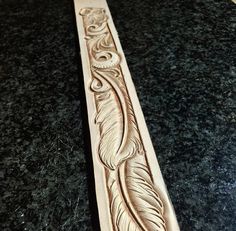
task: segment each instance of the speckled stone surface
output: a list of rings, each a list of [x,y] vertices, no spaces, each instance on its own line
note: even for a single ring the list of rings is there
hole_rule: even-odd
[[[164,1],[142,0],[108,0],[109,4],[128,62],[163,174],[180,223],[181,230],[232,231],[236,230],[236,88],[236,31],[236,5],[229,1],[199,0],[168,0]],[[0,183],[0,231],[27,230],[33,231],[44,230],[97,230],[97,224],[92,219],[96,214],[93,199],[92,181],[90,153],[87,143],[88,137],[79,52],[72,1],[40,0],[0,0]]]

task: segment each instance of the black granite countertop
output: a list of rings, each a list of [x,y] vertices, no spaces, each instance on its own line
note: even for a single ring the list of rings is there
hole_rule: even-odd
[[[108,2],[122,43],[158,158],[170,195],[176,211],[181,230],[228,231],[236,231],[236,68],[236,6],[229,0],[216,1],[212,0],[155,0],[109,0]],[[96,215],[93,199],[91,164],[88,139],[81,68],[73,7],[73,2],[66,0],[0,0],[0,193],[0,230],[6,231],[15,230],[23,231],[56,230],[96,230],[97,224],[93,219]]]

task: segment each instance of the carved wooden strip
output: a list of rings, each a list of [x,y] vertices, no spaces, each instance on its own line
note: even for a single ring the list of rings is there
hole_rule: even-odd
[[[178,231],[179,229],[175,214],[165,186],[145,122],[125,58],[107,5],[105,0],[74,0],[84,76],[85,89],[89,119],[89,125],[90,129],[96,192],[101,230],[106,231]]]

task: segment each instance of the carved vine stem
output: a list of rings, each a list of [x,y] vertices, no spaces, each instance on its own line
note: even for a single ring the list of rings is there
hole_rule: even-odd
[[[111,220],[115,231],[167,231],[164,215],[164,208],[163,203],[156,189],[152,180],[150,168],[146,159],[146,155],[133,109],[120,65],[121,58],[116,48],[108,23],[108,17],[103,8],[85,8],[80,11],[83,20],[86,37],[86,42],[89,53],[90,66],[92,79],[90,87],[93,93],[97,112],[95,120],[100,132],[98,152],[99,157],[105,169],[107,189],[109,197]]]

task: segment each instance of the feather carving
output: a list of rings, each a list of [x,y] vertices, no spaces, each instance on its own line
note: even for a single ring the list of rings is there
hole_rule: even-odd
[[[150,175],[150,171],[147,165],[144,152],[138,131],[134,115],[130,101],[120,78],[120,72],[116,69],[101,71],[96,70],[93,73],[95,77],[91,85],[92,90],[96,92],[95,96],[97,104],[97,113],[95,121],[99,126],[100,130],[100,140],[98,152],[101,160],[107,169],[107,185],[110,197],[110,206],[113,224],[116,230],[123,231],[166,231],[165,221],[163,216],[164,212],[163,204],[158,194],[155,189]]]
[[[90,87],[94,95],[97,113],[96,112],[95,122],[98,126],[100,135],[99,139],[98,152],[99,157],[105,169],[107,189],[109,197],[111,218],[114,231],[167,231],[164,215],[164,205],[154,185],[140,134],[138,128],[133,108],[125,83],[123,74],[120,65],[120,56],[118,53],[107,23],[107,17],[104,9],[96,8],[86,8],[81,10],[86,28],[86,38],[88,49],[92,79]]]
[[[99,71],[101,70],[93,70],[94,79],[91,85],[91,89],[97,94],[95,94],[97,106],[97,113],[95,123],[99,125],[100,131],[99,155],[101,160],[106,167],[114,171],[118,165],[127,159],[132,157],[138,149],[141,153],[141,147],[139,135],[135,122],[134,115],[131,105],[128,100],[128,98],[124,96],[125,89],[121,82],[119,69],[115,69]]]

